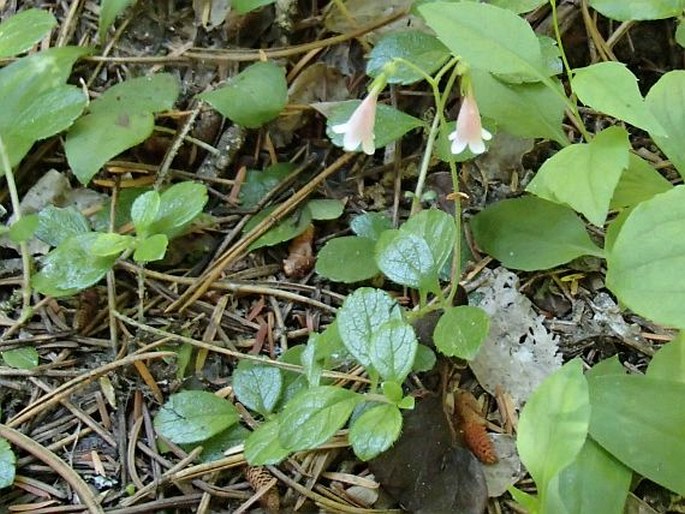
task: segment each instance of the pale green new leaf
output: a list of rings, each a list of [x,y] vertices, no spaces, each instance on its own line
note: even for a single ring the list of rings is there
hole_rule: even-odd
[[[471,306],[457,306],[445,310],[438,322],[432,335],[437,349],[442,353],[448,356],[469,360],[474,359],[488,334],[489,326],[489,319],[485,311],[477,307]]]
[[[632,153],[629,156],[629,165],[623,172],[615,189],[610,205],[610,209],[617,209],[621,208],[632,207],[644,201],[648,200],[657,194],[665,192],[669,190],[673,187],[671,183],[660,174],[647,161]]]
[[[35,368],[39,362],[39,354],[33,346],[26,346],[1,352],[2,358],[7,365],[14,368],[28,370]]]
[[[28,9],[17,13],[0,23],[0,58],[10,57],[19,54],[28,50],[35,44],[45,37],[57,23],[56,19],[50,12],[38,9]]]
[[[642,20],[654,20],[674,17],[682,13],[685,6],[685,1],[681,0],[590,0],[589,3],[593,8],[605,16],[619,21]]]

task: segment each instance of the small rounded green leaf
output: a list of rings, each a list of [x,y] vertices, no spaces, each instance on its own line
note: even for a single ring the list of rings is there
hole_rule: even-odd
[[[16,463],[16,458],[7,440],[0,438],[0,489],[11,486],[14,481],[16,469],[15,465]]]
[[[434,209],[426,209],[412,216],[400,227],[400,231],[418,236],[425,240],[429,245],[432,256],[437,267],[440,268],[445,264],[453,249],[456,237],[456,226],[453,217],[442,210]]]
[[[400,411],[395,405],[387,404],[382,404],[367,410],[355,420],[350,428],[349,439],[355,454],[363,461],[368,461],[390,448],[399,436],[402,425],[402,416]]]
[[[118,256],[132,245],[133,239],[131,236],[114,233],[98,233],[90,249],[93,255],[101,257],[112,256]]]
[[[336,199],[318,199],[314,200],[311,200],[306,203],[306,207],[310,212],[313,220],[331,220],[338,219],[342,214],[344,210],[344,202]]]
[[[159,208],[155,221],[148,226],[148,234],[165,234],[170,238],[180,235],[187,227],[202,211],[208,200],[207,189],[202,183],[186,181],[172,185],[161,194]]]
[[[399,284],[418,289],[429,284],[431,280],[437,283],[437,277],[439,270],[433,258],[431,249],[426,240],[419,236],[399,230],[389,230],[382,234],[376,246],[376,261],[379,269],[389,278]]]
[[[250,245],[249,249],[252,250],[267,246],[273,246],[292,239],[303,233],[311,223],[312,219],[310,210],[305,207],[282,220],[270,229],[258,239]],[[243,229],[243,233],[248,233],[261,222],[269,217],[278,206],[277,204],[261,211],[249,220],[245,225]]]
[[[318,253],[315,272],[331,280],[347,283],[351,283],[369,279],[380,273],[374,257],[375,242],[365,237],[347,236],[329,240]]]
[[[19,369],[29,370],[38,366],[39,360],[39,356],[35,348],[27,346],[1,352],[2,358],[8,366]]]
[[[159,411],[154,420],[154,427],[159,434],[177,444],[194,443],[203,441],[219,433],[238,422],[239,418],[237,410],[230,402],[211,393],[203,391],[185,391],[172,395]]]
[[[685,276],[681,273],[685,266],[685,240],[682,229],[685,212],[685,186],[680,185],[636,206],[623,224],[608,255],[606,284],[622,303],[637,313],[663,325],[685,328],[685,312],[682,307],[685,302]]]
[[[156,219],[159,212],[161,200],[160,194],[156,191],[148,191],[135,199],[131,208],[131,220],[138,234],[143,237],[147,235],[147,229]]]
[[[138,241],[136,249],[133,256],[134,261],[138,263],[145,263],[160,260],[164,258],[168,245],[168,237],[164,234],[155,234],[142,240]]]
[[[225,117],[240,125],[250,128],[256,128],[277,117],[286,105],[287,97],[287,86],[284,69],[272,62],[259,62],[250,66],[229,81],[227,85],[210,92],[202,93],[199,97],[210,104]]]
[[[349,390],[333,386],[317,386],[303,392],[294,397],[286,406],[280,416],[279,441],[282,447],[294,451],[316,448],[325,442],[344,426],[356,405],[361,402],[363,397]]]
[[[417,30],[408,30],[399,32],[390,32],[381,37],[370,53],[366,69],[367,75],[375,78],[385,71],[390,71],[388,78],[389,83],[409,84],[426,79],[425,75],[431,75],[439,69],[447,60],[450,56],[450,52],[436,37]],[[408,61],[425,73],[423,74],[397,59],[402,59]]]
[[[37,9],[27,9],[16,14],[7,19],[0,24],[0,58],[10,57],[26,51],[48,34],[57,23],[56,19],[50,12]]]
[[[371,337],[369,353],[372,365],[384,380],[402,383],[412,368],[416,354],[418,342],[412,326],[402,320],[390,320],[377,327]]]
[[[250,465],[255,466],[273,465],[279,463],[289,455],[291,451],[281,446],[278,436],[280,428],[280,424],[277,418],[264,423],[251,434],[246,440],[244,444],[244,454],[247,461]]]
[[[242,360],[233,374],[233,386],[237,399],[248,408],[265,416],[273,411],[281,395],[283,383],[283,378],[280,370],[272,366],[256,364]]]
[[[35,214],[28,215],[24,215],[21,219],[14,222],[9,229],[8,235],[11,241],[15,243],[25,242],[32,238],[37,230],[40,223],[40,218]]]
[[[471,219],[471,227],[478,245],[486,252],[500,261],[506,267],[529,271],[547,269],[567,262],[583,255],[603,256],[603,251],[593,243],[585,230],[584,224],[570,208],[532,196],[501,201],[485,209]]]
[[[425,345],[419,344],[417,348],[417,351],[413,366],[411,371],[418,373],[432,370],[437,361],[436,356],[432,349]]]
[[[441,353],[451,357],[457,357],[467,360],[471,360],[475,357],[488,334],[489,326],[489,319],[485,311],[477,307],[469,306],[458,306],[446,310],[439,319],[434,332],[433,337],[436,347]]]
[[[381,389],[385,397],[392,402],[395,403],[399,402],[403,397],[403,392],[402,387],[399,383],[392,381],[386,381],[381,384]]]
[[[354,217],[350,223],[350,228],[357,236],[369,238],[374,241],[377,241],[382,233],[383,232],[392,228],[392,222],[390,218],[380,213],[374,212],[369,212]]]

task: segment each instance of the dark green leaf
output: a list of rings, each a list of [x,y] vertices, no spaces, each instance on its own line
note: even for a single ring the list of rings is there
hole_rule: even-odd
[[[413,364],[412,371],[416,373],[424,372],[432,370],[436,363],[436,358],[435,354],[432,349],[422,344],[418,344],[416,356]]]
[[[278,464],[292,452],[280,445],[279,438],[280,423],[278,419],[274,419],[264,423],[246,439],[244,447],[244,454],[248,463],[253,466],[258,466]]]
[[[673,187],[670,182],[657,172],[648,162],[634,154],[631,153],[629,157],[629,166],[623,172],[614,192],[610,205],[611,209],[631,207],[651,198],[657,194],[667,191]]]
[[[232,0],[231,5],[232,8],[235,9],[238,14],[245,14],[249,12],[257,9],[263,6],[269,5],[275,3],[277,0]]]
[[[392,446],[399,436],[402,425],[402,416],[399,409],[395,405],[387,404],[382,404],[365,411],[360,417],[356,419],[350,428],[349,439],[355,453],[363,462],[372,459]]]
[[[489,319],[486,313],[480,308],[471,306],[458,306],[446,309],[438,321],[433,336],[436,347],[441,353],[451,357],[455,356],[467,360],[475,358],[489,331]]]
[[[16,467],[15,469],[16,458],[8,442],[4,438],[0,438],[0,489],[11,486],[14,482]]]
[[[56,19],[50,12],[37,9],[28,9],[17,13],[0,23],[0,56],[1,58],[14,56],[28,50],[47,35],[57,23]]]
[[[593,243],[586,232],[583,223],[571,209],[533,196],[501,201],[487,208],[471,219],[471,226],[475,239],[483,250],[502,262],[504,266],[528,271],[546,269],[562,264],[583,255],[603,256],[603,251]]]
[[[210,92],[202,93],[199,97],[210,104],[225,117],[240,125],[250,128],[256,128],[277,117],[286,105],[287,97],[287,86],[284,69],[272,62],[259,62],[250,66],[234,77],[225,86]]]
[[[24,215],[20,220],[14,222],[9,229],[8,236],[12,242],[17,243],[25,242],[32,238],[38,228],[40,221],[40,219],[37,214],[32,214],[28,215]]]
[[[378,240],[383,232],[392,228],[392,221],[386,216],[380,213],[374,212],[369,212],[353,217],[350,223],[350,227],[357,236],[369,238],[375,242]]]
[[[238,422],[239,418],[238,412],[230,402],[211,393],[203,391],[183,391],[169,397],[168,401],[164,404],[154,419],[154,427],[159,434],[177,444],[201,442],[217,434]]]
[[[333,239],[327,242],[317,255],[316,272],[330,280],[349,283],[370,279],[380,273],[374,258],[375,242],[365,237],[347,236]]]
[[[344,208],[344,202],[336,199],[317,199],[308,201],[306,205],[310,212],[313,220],[332,220],[337,219],[342,215]]]
[[[87,219],[83,216],[79,210],[72,206],[64,208],[60,208],[49,205],[38,213],[39,223],[36,233],[36,237],[46,243],[52,246],[57,246],[63,241],[73,236],[90,232],[90,227]]]
[[[233,374],[233,386],[237,399],[248,408],[265,416],[273,411],[281,395],[283,383],[283,378],[280,370],[272,366],[256,364],[248,361],[241,361]]]
[[[123,12],[128,6],[135,2],[135,0],[101,0],[99,22],[98,30],[101,40],[103,40],[107,31],[117,16]]]
[[[632,375],[609,375],[589,378],[591,409],[590,433],[597,442],[622,462],[647,478],[681,495],[685,495],[685,475],[682,471],[682,464],[685,460],[685,410],[677,407],[685,397],[685,383]]]
[[[685,148],[679,142],[685,139],[685,70],[673,70],[663,75],[650,90],[647,95],[645,101],[650,111],[656,118],[662,127],[666,129],[667,137],[655,133],[649,132],[655,142],[671,161],[678,170],[681,176],[685,178]]]
[[[251,432],[240,424],[237,424],[206,440],[201,443],[203,448],[200,458],[200,462],[210,462],[219,460],[225,457],[224,452],[234,447],[244,443]]]
[[[299,394],[288,403],[280,416],[279,442],[283,447],[293,451],[316,448],[325,442],[344,426],[356,405],[362,401],[362,396],[343,388],[332,386],[317,386]]]
[[[431,75],[439,69],[447,60],[450,56],[450,52],[436,37],[417,30],[408,30],[399,32],[388,32],[378,41],[369,56],[366,68],[367,75],[375,78],[385,71],[393,70],[388,77],[388,83],[410,84],[419,81],[424,80],[425,76],[411,67],[395,59],[404,59],[420,69],[427,75]]]
[[[240,188],[240,198],[242,206],[248,208],[254,207],[263,199],[265,195],[283,181],[295,168],[294,164],[287,162],[275,164],[263,170],[247,170],[245,181]]]
[[[29,370],[38,366],[39,360],[39,356],[35,348],[31,346],[27,346],[1,352],[2,358],[8,366],[19,369]]]
[[[160,260],[164,258],[169,242],[168,237],[164,234],[155,234],[139,241],[138,242],[133,257],[134,261],[138,263],[145,263]]]
[[[412,326],[402,320],[395,319],[386,322],[378,326],[372,335],[369,353],[372,365],[384,380],[390,380],[401,384],[412,369],[417,350],[418,342]]]
[[[249,249],[252,250],[267,246],[273,246],[292,239],[303,233],[312,222],[311,211],[306,207],[287,217],[281,221],[250,245]],[[243,233],[247,233],[265,219],[267,219],[278,206],[274,205],[261,211],[256,215],[250,219],[243,229]]]

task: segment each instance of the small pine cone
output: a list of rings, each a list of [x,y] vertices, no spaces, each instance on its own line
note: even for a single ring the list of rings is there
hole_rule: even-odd
[[[259,466],[248,466],[245,472],[246,479],[253,489],[257,492],[270,483],[274,478],[265,467]],[[261,496],[259,500],[260,504],[267,512],[272,513],[280,512],[280,499],[278,491],[276,487],[271,487],[265,494]]]

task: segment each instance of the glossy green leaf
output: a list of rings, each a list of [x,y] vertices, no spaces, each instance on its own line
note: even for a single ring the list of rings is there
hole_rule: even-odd
[[[76,121],[68,132],[65,144],[65,153],[74,173],[82,184],[87,184],[90,180],[107,161],[124,151],[144,141],[152,133],[154,124],[154,112],[171,109],[179,92],[179,86],[175,77],[170,74],[162,73],[147,77],[134,78],[120,83],[112,87],[91,103],[89,108],[90,112]]]
[[[609,205],[623,170],[628,167],[630,146],[627,132],[622,127],[611,127],[601,132],[588,144],[576,144],[566,147],[544,162],[526,189],[537,196],[554,202],[564,204],[581,213],[591,222],[597,226],[603,226],[609,211]]]
[[[417,349],[418,342],[412,326],[402,320],[395,319],[386,322],[378,326],[371,337],[369,355],[373,367],[380,375],[382,379],[402,383],[412,369]]]
[[[685,6],[684,0],[590,0],[589,3],[593,8],[605,16],[619,21],[640,20],[652,20],[669,18],[681,14]]]
[[[282,446],[292,451],[316,448],[325,442],[344,426],[356,405],[361,402],[363,397],[349,390],[333,386],[317,386],[299,394],[288,403],[280,415],[279,441]]]
[[[444,265],[452,252],[456,236],[456,228],[454,220],[452,216],[441,210],[435,209],[428,209],[411,216],[400,228],[402,232],[415,235],[423,239],[428,242],[433,259],[437,266],[440,268]]]
[[[9,228],[8,235],[12,242],[17,243],[25,242],[32,238],[38,228],[40,223],[40,219],[37,214],[32,214],[28,215],[24,215],[21,219],[14,222]]]
[[[392,221],[386,216],[380,213],[374,212],[369,212],[353,217],[350,223],[350,227],[357,236],[368,238],[374,241],[377,241],[382,233],[383,232],[392,228]]]
[[[425,79],[425,74],[430,76],[444,64],[450,56],[450,52],[436,37],[417,30],[407,30],[398,32],[389,32],[382,36],[370,53],[366,68],[366,74],[374,78],[385,71],[388,75],[388,82],[407,85]],[[420,73],[414,68],[396,59],[408,61],[425,73]]]
[[[546,79],[547,75],[544,65],[538,39],[528,23],[511,11],[492,5],[466,2],[460,3],[435,2],[419,6],[418,10],[443,43],[456,55],[460,56],[473,68],[501,74],[516,74],[539,80]]]
[[[657,194],[670,190],[673,186],[646,161],[636,155],[631,153],[629,156],[629,165],[623,172],[616,187],[609,208],[614,209],[632,207],[651,198]]]
[[[311,223],[312,219],[310,210],[306,207],[285,218],[269,230],[248,247],[252,250],[267,246],[273,246],[292,239],[303,233]],[[274,205],[261,211],[249,220],[245,225],[243,229],[243,233],[247,233],[265,219],[267,219],[278,206]]]
[[[307,202],[306,206],[310,213],[313,220],[331,220],[338,219],[342,214],[344,210],[344,202],[336,199],[315,199]]]
[[[575,69],[572,84],[573,91],[584,104],[596,110],[632,124],[649,132],[653,135],[665,136],[667,133],[645,103],[639,90],[636,77],[624,64],[612,61],[593,64],[583,68]]]
[[[547,489],[556,474],[573,462],[583,446],[586,439],[590,420],[590,404],[587,381],[583,375],[582,362],[576,358],[544,380],[531,396],[521,412],[518,427],[517,447],[521,460],[535,481],[543,504],[545,499]]]
[[[352,423],[349,434],[349,439],[355,455],[363,461],[368,461],[388,449],[398,439],[402,425],[402,416],[399,409],[395,405],[387,404],[381,404],[367,410]]]
[[[632,375],[609,375],[589,379],[591,409],[590,434],[599,444],[625,464],[647,478],[681,495],[685,495],[685,475],[682,471],[682,464],[685,460],[685,410],[678,408],[685,396],[685,383]]]
[[[266,194],[280,184],[295,168],[294,164],[286,162],[275,164],[263,170],[248,170],[246,174],[245,180],[240,189],[240,200],[243,207],[250,208],[254,207],[263,199]]]
[[[372,278],[380,273],[374,257],[375,242],[365,237],[347,236],[333,239],[327,242],[318,253],[315,271],[330,280],[348,283],[352,283]]]
[[[606,284],[622,303],[637,313],[657,323],[685,329],[685,313],[682,308],[685,301],[685,277],[681,272],[685,265],[685,240],[682,229],[685,212],[685,186],[680,185],[636,206],[623,225],[607,257],[607,269]]]
[[[131,220],[135,228],[138,235],[144,237],[148,235],[148,228],[157,218],[160,209],[161,199],[160,194],[154,190],[142,194],[135,199],[131,208]]]
[[[382,234],[376,246],[376,262],[378,267],[388,278],[399,284],[418,289],[424,287],[430,289],[432,284],[437,284],[439,268],[433,258],[430,247],[426,240],[416,235],[398,230],[389,230]]]
[[[148,234],[164,234],[169,238],[173,238],[181,234],[202,211],[208,200],[207,189],[205,185],[197,182],[184,181],[173,185],[161,193],[159,208],[155,221],[148,226]]]
[[[381,148],[401,137],[408,132],[425,124],[421,120],[384,104],[378,104],[374,128],[375,142],[375,148]],[[353,112],[360,104],[361,100],[350,100],[337,103],[331,106],[327,116],[327,122],[326,133],[333,144],[339,147],[343,147],[343,134],[334,133],[330,127],[347,122]]]
[[[674,70],[666,73],[652,87],[646,96],[645,102],[650,111],[656,118],[662,127],[666,128],[667,138],[651,131],[650,134],[655,142],[671,161],[678,170],[681,176],[685,178],[685,148],[679,142],[685,139],[685,70]]]
[[[87,104],[88,100],[81,88],[70,85],[61,85],[39,94],[18,113],[18,118],[12,130],[15,135],[28,141],[35,141],[43,139],[69,128],[76,119],[80,116]]]
[[[47,35],[57,23],[56,19],[50,12],[38,9],[28,9],[17,13],[0,23],[0,58],[10,57],[27,51]]]
[[[99,282],[111,268],[118,256],[114,255],[103,257],[95,256],[90,249],[100,234],[96,233],[87,233],[74,236],[60,243],[58,247],[45,256],[42,262],[41,271],[33,276],[33,284],[37,291],[43,294],[58,297],[72,294]]]
[[[226,85],[213,91],[202,93],[199,97],[207,102],[224,116],[237,124],[250,128],[256,128],[277,117],[286,105],[287,97],[287,87],[284,69],[272,62],[258,62],[250,66],[234,77],[230,79]]]
[[[301,363],[304,369],[307,380],[310,385],[315,386],[320,385],[320,380],[323,369],[323,364],[324,358],[318,354],[319,347],[318,340],[322,338],[320,334],[312,333],[309,337],[305,348],[301,356]]]
[[[135,2],[135,0],[101,0],[99,21],[98,30],[101,40],[103,40],[107,31],[117,16],[123,12],[127,7]]]
[[[529,12],[543,5],[549,3],[545,0],[489,0],[489,4],[508,9],[518,14]]]
[[[345,347],[358,362],[368,368],[371,364],[369,353],[372,336],[379,326],[390,320],[402,320],[401,310],[396,302],[384,291],[366,287],[358,289],[348,296],[339,310],[336,319],[338,331]]]
[[[39,223],[35,234],[38,239],[52,246],[57,246],[63,241],[72,236],[85,233],[90,232],[90,227],[88,221],[79,210],[72,206],[64,208],[60,208],[49,205],[38,213]]]
[[[209,392],[203,391],[184,391],[170,396],[154,418],[154,426],[158,434],[177,444],[201,442],[225,430],[239,421],[239,415],[235,407],[228,401]]]
[[[281,395],[283,383],[283,378],[280,370],[272,366],[256,364],[248,361],[241,361],[233,374],[233,388],[238,400],[248,408],[265,416],[273,411]]]
[[[145,263],[163,259],[166,253],[169,241],[167,236],[164,234],[154,234],[150,236],[138,241],[133,257],[134,261],[138,263]]]
[[[668,380],[685,383],[685,337],[681,331],[674,340],[661,347],[652,358],[646,372],[647,377],[655,379]]]
[[[119,255],[133,244],[133,239],[131,236],[114,233],[98,233],[90,248],[91,253],[96,256],[102,257]]]
[[[471,306],[459,306],[446,309],[438,321],[433,334],[433,338],[437,349],[442,353],[451,357],[457,357],[467,360],[474,359],[488,334],[489,326],[489,319],[485,311],[477,307]]]
[[[502,262],[504,266],[528,271],[546,269],[562,264],[583,255],[603,256],[603,251],[593,243],[585,230],[583,223],[571,209],[533,196],[525,197],[501,201],[487,208],[471,219],[471,228],[478,245],[486,252]]]
[[[14,368],[28,370],[32,369],[38,366],[39,362],[39,355],[35,348],[31,346],[27,346],[1,352],[2,358],[7,365]]]
[[[16,469],[15,465],[16,463],[16,458],[7,440],[0,438],[0,489],[11,486],[14,481]]]
[[[548,87],[539,83],[510,84],[502,81],[485,71],[473,70],[471,74],[474,90],[481,115],[495,121],[499,129],[507,132],[512,135],[524,138],[547,138],[558,142],[563,145],[569,142],[562,128],[565,105],[563,99]],[[560,88],[558,81],[552,81],[556,88]]]
[[[253,466],[258,466],[278,464],[292,452],[280,445],[279,438],[280,423],[278,418],[264,423],[251,434],[246,440],[244,446],[244,454],[248,463]]]
[[[232,0],[231,7],[236,10],[238,14],[245,14],[249,12],[257,9],[264,6],[272,4],[276,2],[276,0]]]
[[[545,512],[553,513],[594,514],[623,514],[625,504],[632,478],[632,471],[599,446],[594,440],[588,438],[574,461],[560,472],[552,481],[546,499]]]

